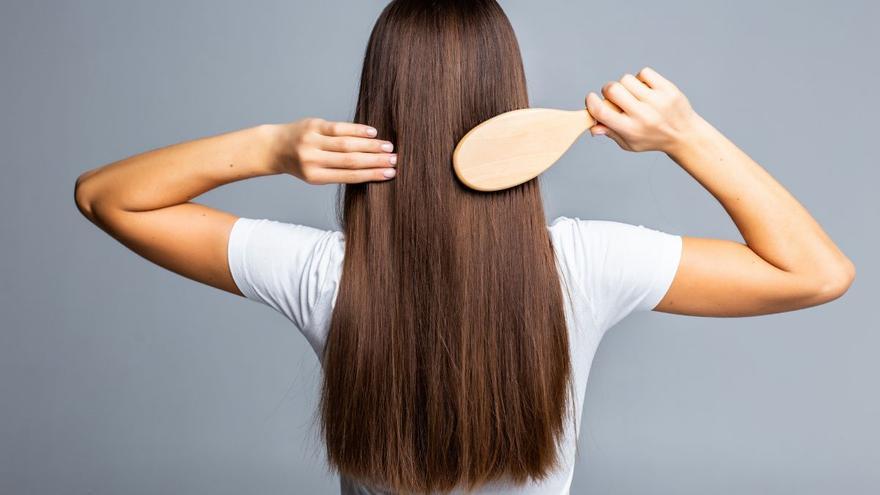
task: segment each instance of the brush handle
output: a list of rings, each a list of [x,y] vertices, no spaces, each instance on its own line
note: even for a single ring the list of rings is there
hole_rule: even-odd
[[[582,133],[587,131],[591,127],[599,123],[595,119],[589,112],[586,108],[581,110],[577,110],[571,111],[572,114],[578,116],[576,122],[578,122],[582,129]]]

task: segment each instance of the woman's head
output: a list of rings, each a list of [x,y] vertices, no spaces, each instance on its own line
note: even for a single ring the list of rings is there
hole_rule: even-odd
[[[393,142],[399,159],[395,180],[343,185],[339,214],[347,245],[343,271],[322,363],[321,426],[330,466],[347,476],[402,492],[442,491],[461,486],[475,487],[502,477],[515,482],[544,478],[557,466],[557,443],[562,437],[566,413],[570,411],[571,371],[561,289],[537,180],[491,194],[464,187],[453,174],[452,153],[457,141],[473,126],[500,113],[529,106],[519,47],[508,19],[494,0],[395,0],[384,9],[373,29],[366,49],[354,121],[378,128],[378,137]]]
[[[406,145],[411,140],[420,143],[428,130],[442,135],[426,136],[433,138],[443,137],[448,141],[433,144],[440,154],[447,154],[456,144],[448,140],[461,136],[476,124],[499,113],[528,106],[527,90],[519,48],[513,31],[504,13],[495,1],[466,0],[452,1],[398,0],[387,6],[374,26],[365,54],[356,119],[368,121],[380,130],[380,135],[400,145]]]

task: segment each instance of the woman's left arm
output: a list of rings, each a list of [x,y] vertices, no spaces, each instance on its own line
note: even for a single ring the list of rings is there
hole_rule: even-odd
[[[227,255],[228,235],[237,216],[191,201],[196,197],[221,185],[253,177],[289,173],[311,184],[348,183],[390,179],[383,172],[393,169],[396,159],[390,143],[375,138],[375,130],[364,125],[310,118],[286,124],[267,124],[176,144],[142,153],[83,173],[76,181],[74,197],[77,207],[90,221],[136,253],[161,266],[186,277],[241,296],[229,270]]]

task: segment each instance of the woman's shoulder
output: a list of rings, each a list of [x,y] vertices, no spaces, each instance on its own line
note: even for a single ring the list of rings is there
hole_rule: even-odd
[[[560,215],[553,219],[547,226],[555,246],[562,250],[569,250],[581,247],[583,243],[600,240],[604,234],[608,234],[616,229],[627,228],[628,224],[607,220],[585,219],[575,216]]]
[[[233,225],[232,236],[261,244],[280,254],[284,252],[325,251],[335,254],[339,252],[344,242],[343,232],[337,230],[320,228],[298,223],[264,218],[255,218],[239,217]]]
[[[312,311],[338,276],[344,252],[342,232],[314,227],[302,224],[264,218],[252,218],[240,217],[233,223],[228,242],[228,260],[231,273],[242,294],[250,299],[264,303],[283,313],[301,329],[306,328],[310,321]]]
[[[620,221],[604,219],[585,219],[575,216],[571,217],[562,215],[555,218],[547,226],[554,238],[565,240],[573,239],[579,242],[600,243],[619,238],[636,237],[658,233],[659,231],[641,224],[634,224]]]
[[[551,238],[558,256],[568,268],[572,278],[580,284],[593,302],[600,328],[605,329],[609,328],[632,311],[651,309],[657,304],[668,288],[676,271],[681,256],[682,240],[680,235],[647,227],[641,224],[633,224],[619,221],[560,216],[550,223]]]

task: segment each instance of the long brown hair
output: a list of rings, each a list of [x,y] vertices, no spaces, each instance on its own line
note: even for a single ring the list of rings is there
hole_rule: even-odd
[[[392,141],[398,154],[398,175],[390,181],[343,185],[337,212],[346,242],[342,276],[324,352],[319,423],[331,469],[362,482],[407,493],[426,493],[464,487],[472,489],[504,477],[517,483],[545,478],[556,468],[566,415],[572,409],[571,367],[563,298],[537,179],[501,192],[487,193],[468,189],[455,178],[450,157],[458,140],[477,123],[503,112],[529,106],[520,49],[507,17],[495,0],[394,0],[383,10],[374,27],[366,49],[354,121],[377,127],[380,137]]]

